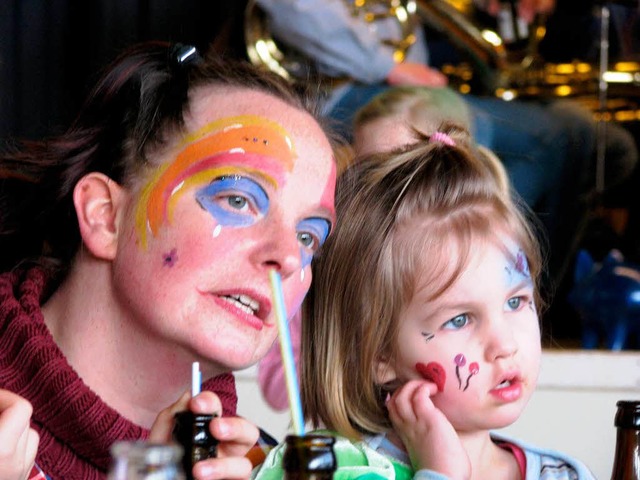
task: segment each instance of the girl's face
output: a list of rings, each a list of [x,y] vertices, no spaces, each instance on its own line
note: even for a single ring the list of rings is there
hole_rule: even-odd
[[[424,379],[435,383],[439,390],[432,398],[433,404],[444,413],[458,432],[470,432],[504,427],[516,421],[534,390],[537,382],[541,353],[540,332],[534,300],[534,288],[525,256],[517,247],[510,248],[510,255],[491,242],[485,242],[472,250],[468,266],[448,290],[435,299],[429,299],[434,291],[433,278],[419,286],[416,292],[399,317],[400,325],[397,347],[397,359],[387,366],[390,377],[403,383],[412,379]]]
[[[336,170],[331,147],[321,129],[312,117],[267,94],[241,89],[212,90],[203,88],[192,99],[192,109],[186,123],[187,134],[160,158],[161,166],[132,199],[114,266],[116,296],[121,309],[130,321],[125,325],[178,359],[203,361],[207,375],[247,367],[262,358],[275,339],[277,331],[268,271],[275,268],[281,275],[287,312],[291,317],[298,309],[311,281],[310,262],[315,252],[325,240],[334,222],[334,194]]]

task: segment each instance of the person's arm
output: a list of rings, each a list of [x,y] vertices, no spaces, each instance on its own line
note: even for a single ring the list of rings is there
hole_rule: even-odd
[[[277,340],[264,358],[258,363],[258,381],[261,392],[266,402],[276,411],[285,411],[288,407],[288,396],[280,346]],[[301,337],[301,314],[299,310],[289,322],[289,326],[294,360],[299,377],[299,364]]]
[[[200,480],[233,479],[248,479],[252,469],[251,461],[245,456],[255,444],[259,436],[259,429],[245,419],[238,417],[221,417],[222,407],[220,400],[213,392],[205,391],[191,399],[190,392],[186,392],[178,401],[160,413],[151,429],[149,440],[159,442],[167,442],[171,440],[171,432],[174,424],[173,420],[175,413],[189,409],[195,413],[212,414],[218,414],[210,423],[210,432],[219,442],[217,448],[217,457],[201,461],[195,464],[193,468],[194,476]]]
[[[27,480],[34,466],[39,442],[39,437],[36,431],[30,427],[30,420],[32,412],[32,406],[27,400],[12,392],[0,389],[0,478],[4,480]]]
[[[365,83],[384,82],[394,65],[393,48],[382,44],[375,29],[361,18],[352,16],[347,3],[342,0],[257,0],[258,5],[268,14],[273,35],[284,43],[297,49],[314,61],[322,73],[334,76],[347,76]]]

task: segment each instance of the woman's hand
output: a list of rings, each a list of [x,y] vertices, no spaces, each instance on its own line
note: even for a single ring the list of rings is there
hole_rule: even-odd
[[[434,383],[421,380],[412,380],[396,390],[387,403],[388,412],[396,434],[399,436],[408,452],[414,469],[426,469],[441,473],[452,479],[457,480],[467,479],[471,477],[471,465],[466,452],[456,432],[451,424],[441,411],[433,405],[431,398],[437,391],[437,387]]]
[[[192,399],[188,391],[175,403],[161,412],[152,427],[149,441],[166,442],[170,441],[174,422],[174,415],[181,411],[190,410],[195,413],[208,414],[217,414],[210,423],[210,432],[219,442],[217,449],[217,458],[200,461],[193,468],[193,474],[196,479],[201,480],[232,479],[245,479],[250,477],[252,466],[250,460],[245,456],[258,440],[259,430],[251,423],[241,417],[221,417],[222,406],[217,396],[212,392],[204,391]]]
[[[0,389],[0,478],[4,480],[23,480],[27,479],[34,465],[39,442],[39,434],[29,426],[32,412],[32,406],[27,400],[9,391]]]

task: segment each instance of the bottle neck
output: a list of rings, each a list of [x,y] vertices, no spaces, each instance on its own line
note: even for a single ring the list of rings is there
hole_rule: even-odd
[[[618,427],[617,431],[616,446],[611,480],[640,480],[640,430],[632,428],[626,428]]]

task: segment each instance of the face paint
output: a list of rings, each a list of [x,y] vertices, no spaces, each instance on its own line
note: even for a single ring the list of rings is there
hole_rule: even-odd
[[[518,250],[513,267],[505,266],[505,270],[508,275],[508,282],[513,283],[522,281],[524,279],[530,279],[530,272],[526,256],[522,250]]]
[[[471,377],[475,375],[479,372],[479,364],[475,362],[472,362],[469,366],[469,375],[467,378],[465,386],[463,390],[464,391],[466,391],[469,386],[469,382]]]
[[[183,191],[193,185],[211,182],[211,178],[218,179],[224,177],[247,176],[258,177],[277,188],[284,180],[284,172],[292,170],[296,154],[288,133],[278,124],[263,117],[248,115],[223,119],[212,122],[199,131],[189,136],[182,143],[183,147],[173,162],[163,165],[142,190],[136,210],[136,222],[142,248],[146,248],[148,231],[155,236],[159,228],[166,222],[170,222],[173,206]]]
[[[163,255],[163,265],[169,267],[173,267],[176,262],[178,259],[177,255],[177,251],[174,247],[170,252]]]
[[[420,363],[420,362],[415,365],[416,370],[423,378],[436,384],[439,392],[443,392],[446,380],[446,373],[442,365],[437,362],[429,362],[428,364]]]
[[[310,264],[313,258],[308,249],[302,248],[305,246],[312,246],[312,242],[317,242],[317,247],[320,247],[325,242],[327,237],[328,237],[331,225],[328,220],[320,218],[309,218],[300,222],[297,227],[298,233],[298,238],[303,247],[301,247],[302,268],[303,268]]]
[[[425,340],[425,342],[428,342],[432,340],[435,336],[433,333],[425,332],[421,332],[421,334]]]
[[[457,379],[458,379],[459,386],[460,390],[462,387],[462,383],[459,371],[461,366],[462,368],[466,363],[466,359],[464,355],[462,354],[457,354],[454,358],[454,362],[456,366],[455,370]]]

